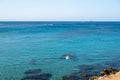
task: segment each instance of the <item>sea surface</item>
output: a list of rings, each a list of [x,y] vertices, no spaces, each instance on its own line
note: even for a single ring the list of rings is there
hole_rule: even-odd
[[[0,22],[0,80],[22,80],[20,79],[27,77],[25,76],[30,76],[25,74],[25,71],[37,69],[41,69],[40,75],[41,74],[48,73],[52,74],[52,77],[48,80],[61,80],[63,76],[68,75],[75,72],[79,70],[79,66],[86,65],[92,65],[101,64],[109,62],[115,62],[120,60],[120,22]],[[66,59],[61,59],[61,56],[66,54],[71,54],[73,55],[75,59],[65,60]]]

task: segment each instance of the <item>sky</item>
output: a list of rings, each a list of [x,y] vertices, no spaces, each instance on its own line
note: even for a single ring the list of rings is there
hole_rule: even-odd
[[[0,21],[120,21],[120,0],[0,0]]]

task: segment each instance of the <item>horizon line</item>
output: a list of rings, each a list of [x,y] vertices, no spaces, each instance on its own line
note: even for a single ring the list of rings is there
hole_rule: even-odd
[[[18,20],[16,21],[13,20],[9,21],[0,21],[1,22],[120,22],[120,20],[112,20],[114,21],[110,20],[111,21],[107,20],[109,21],[105,20],[99,20],[101,21],[97,20],[91,21],[90,20],[86,21],[88,20],[83,21],[81,20],[82,21],[75,20],[71,21],[73,20],[55,20],[57,21],[53,20],[54,21],[48,20],[49,21],[43,20],[44,21],[38,20],[40,21],[36,20],[37,21],[33,20]]]

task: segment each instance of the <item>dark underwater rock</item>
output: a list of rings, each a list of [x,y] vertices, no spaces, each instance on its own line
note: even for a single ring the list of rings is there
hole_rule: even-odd
[[[104,69],[105,68],[100,65],[96,64],[97,65],[81,65],[79,66],[79,70],[74,72],[67,76],[65,76],[61,79],[64,80],[88,80],[94,75],[100,76],[99,75],[101,74],[99,74],[100,70]]]
[[[24,74],[34,74],[42,72],[41,71],[41,69],[32,69],[34,70],[29,70],[24,72]]]
[[[71,75],[69,76],[64,76],[63,75],[62,80],[79,80],[79,77],[77,76]]]
[[[52,76],[52,74],[46,73],[43,74],[35,75],[28,76],[21,79],[22,80],[49,80]]]
[[[94,68],[94,66],[90,65],[80,65],[79,68],[81,70],[87,70],[85,71],[89,70],[93,70]]]
[[[80,70],[75,72],[74,72],[69,75],[65,76],[62,77],[62,80],[89,80],[90,77],[94,75],[89,75],[91,74],[87,73],[87,71],[83,70],[85,71]]]
[[[88,76],[76,75],[71,75],[67,76],[64,76],[63,75],[62,80],[89,80],[89,77]]]
[[[79,68],[79,72],[78,70],[77,74],[83,74],[81,75],[85,74],[89,74],[89,76],[96,75],[94,74],[99,75],[99,71],[103,69],[105,69],[100,67],[101,66],[91,65],[80,65]]]

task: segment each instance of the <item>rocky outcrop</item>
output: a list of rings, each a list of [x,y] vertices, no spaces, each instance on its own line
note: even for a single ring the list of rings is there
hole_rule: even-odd
[[[119,71],[117,69],[109,68],[108,68],[103,70],[99,73],[103,76],[106,75],[114,74]]]
[[[89,79],[92,80],[117,80],[117,78],[113,79],[114,75],[115,77],[117,72],[118,74],[119,70],[111,68],[106,68],[108,69],[103,69],[105,70],[100,71],[101,76],[93,76]],[[118,75],[119,77],[120,79],[120,75]]]

